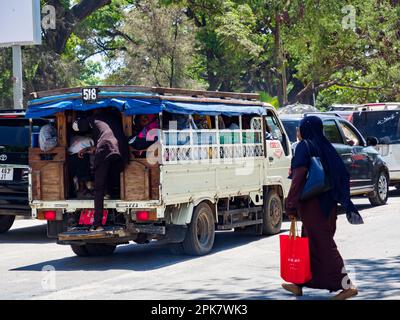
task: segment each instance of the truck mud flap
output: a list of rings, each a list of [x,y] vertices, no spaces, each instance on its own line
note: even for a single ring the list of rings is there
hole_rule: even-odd
[[[187,225],[174,225],[170,224],[166,226],[166,234],[165,241],[169,243],[180,243],[184,241],[187,231],[188,228]]]

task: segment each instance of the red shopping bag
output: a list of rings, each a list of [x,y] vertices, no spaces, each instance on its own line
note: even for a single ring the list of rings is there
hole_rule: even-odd
[[[310,262],[309,242],[307,237],[297,237],[296,222],[294,219],[291,224],[289,235],[280,235],[280,247],[281,269],[281,275],[282,279],[290,283],[301,284],[308,282],[312,277]]]

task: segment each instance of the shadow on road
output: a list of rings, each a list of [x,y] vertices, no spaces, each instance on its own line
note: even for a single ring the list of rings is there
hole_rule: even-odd
[[[398,272],[400,269],[400,256],[382,259],[356,259],[346,260],[347,269],[351,278],[357,285],[359,292],[357,299],[369,300],[392,299],[398,299],[400,296],[400,276]],[[259,300],[282,299],[311,300],[328,300],[338,293],[330,293],[326,290],[318,290],[306,288],[303,289],[304,295],[300,297],[295,297],[279,287],[272,289],[270,284],[266,283],[265,285],[249,289],[244,293],[237,293],[233,292],[229,293],[222,293],[206,289],[208,285],[206,281],[201,288],[195,289],[184,289],[180,288],[180,294],[196,294],[200,300],[219,299],[238,299]],[[241,278],[226,279],[227,283],[239,282],[249,280],[245,277]],[[212,279],[208,279],[209,283],[212,287]],[[277,272],[275,270],[270,272]]]
[[[55,242],[54,240],[47,237],[47,228],[46,224],[42,224],[44,225],[39,225],[35,226],[12,229],[4,234],[0,234],[0,244],[31,243],[48,243]]]
[[[359,297],[363,299],[398,299],[400,296],[400,276],[399,272],[400,268],[400,256],[392,257],[381,259],[350,259],[346,260],[346,266],[351,277],[355,277],[355,281],[359,290]]]
[[[10,270],[13,271],[42,271],[43,266],[52,265],[58,271],[93,271],[116,270],[120,269],[124,270],[143,271],[158,269],[193,259],[202,259],[198,257],[183,255],[175,255],[169,252],[168,245],[153,242],[146,245],[133,244],[118,246],[113,256],[103,257],[77,257],[71,252],[71,256],[59,259],[46,261],[36,264],[21,267]],[[230,232],[217,232],[213,249],[210,255],[215,254],[221,251],[232,249],[240,246],[247,245],[252,242],[260,240],[264,238],[250,234]],[[282,229],[281,233],[287,232],[287,229]]]

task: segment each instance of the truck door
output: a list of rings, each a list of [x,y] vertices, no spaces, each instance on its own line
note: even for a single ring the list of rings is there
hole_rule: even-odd
[[[267,179],[273,176],[275,181],[278,180],[287,187],[285,187],[286,190],[290,181],[287,179],[291,161],[291,155],[290,144],[282,125],[277,116],[272,110],[265,116],[266,146]]]

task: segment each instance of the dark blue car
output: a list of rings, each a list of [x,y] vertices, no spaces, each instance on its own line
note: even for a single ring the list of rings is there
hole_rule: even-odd
[[[29,174],[28,157],[31,136],[30,120],[25,118],[25,110],[0,110],[0,233],[6,233],[12,226],[16,216],[31,217],[31,210],[29,206],[28,195],[28,178]],[[38,119],[33,123],[33,127],[37,132],[46,121]]]
[[[378,142],[376,138],[368,138],[368,143],[361,134],[352,124],[341,117],[333,114],[316,113],[308,114],[320,117],[323,122],[324,128],[324,134],[333,145],[343,160],[350,174],[351,182],[351,195],[364,195],[368,197],[371,204],[375,206],[386,204],[388,198],[389,178],[389,171],[387,165],[374,147]],[[297,129],[301,120],[306,115],[286,115],[280,117],[291,142],[294,148],[297,141]]]

